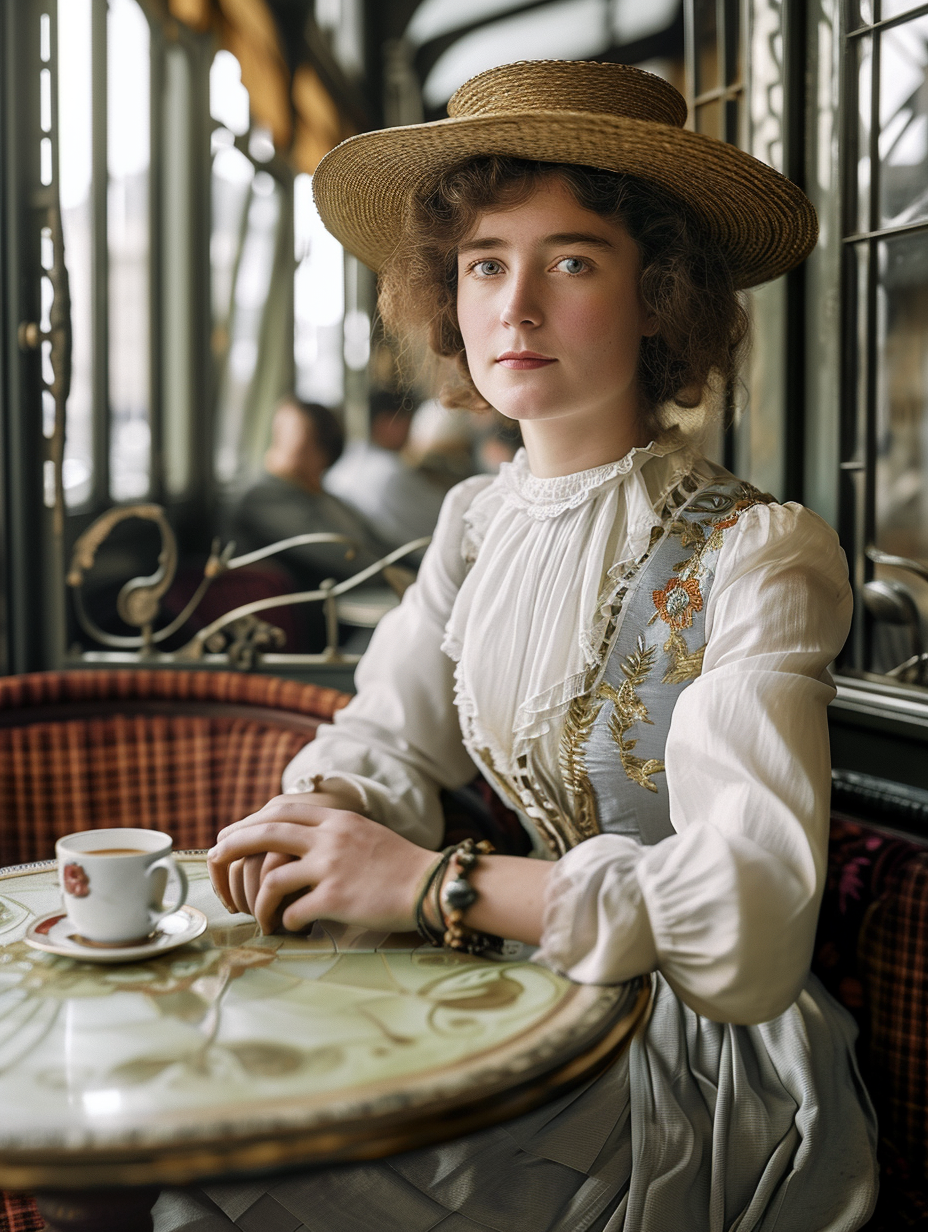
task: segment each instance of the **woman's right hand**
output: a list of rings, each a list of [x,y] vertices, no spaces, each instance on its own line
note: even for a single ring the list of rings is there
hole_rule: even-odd
[[[220,886],[214,882],[214,890],[229,911],[253,915],[255,902],[262,880],[269,872],[289,862],[293,857],[277,851],[244,857],[228,867],[228,883]],[[348,790],[342,791],[318,791],[288,794],[275,797],[259,811],[223,829],[217,838],[239,829],[266,821],[269,815],[264,811],[271,806],[282,806],[288,821],[301,823],[300,808],[288,807],[294,804],[310,804],[315,808],[327,808],[357,812],[358,797]]]

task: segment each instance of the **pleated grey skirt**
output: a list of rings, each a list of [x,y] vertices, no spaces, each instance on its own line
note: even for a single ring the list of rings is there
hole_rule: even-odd
[[[854,1060],[854,1022],[811,975],[796,1004],[773,1022],[751,1027],[716,1024],[687,1009],[658,974],[649,1024],[620,1061],[595,1081],[541,1109],[496,1128],[382,1161],[292,1173],[269,1182],[208,1185],[199,1189],[164,1191],[155,1208],[155,1232],[473,1232],[856,1232],[869,1218],[877,1195],[876,1122]]]

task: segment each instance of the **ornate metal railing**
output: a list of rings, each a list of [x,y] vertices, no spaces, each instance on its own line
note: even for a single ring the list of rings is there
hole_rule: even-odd
[[[429,544],[428,537],[411,541],[343,581],[323,580],[318,589],[270,596],[236,606],[194,633],[180,648],[169,652],[158,648],[183,628],[194,614],[213,582],[222,575],[299,546],[324,543],[345,545],[347,561],[355,555],[358,545],[347,536],[322,531],[293,536],[252,552],[233,557],[234,541],[223,546],[215,539],[200,582],[180,613],[167,623],[157,626],[162,603],[176,576],[178,561],[176,539],[163,508],[153,503],[111,508],[84,531],[75,544],[66,580],[71,591],[77,622],[87,635],[111,653],[81,650],[78,657],[87,660],[118,659],[163,664],[222,659],[239,670],[253,670],[269,652],[280,652],[285,644],[285,632],[257,615],[284,606],[321,603],[325,612],[326,646],[320,653],[288,654],[285,658],[300,666],[327,665],[354,666],[361,655],[344,650],[339,643],[339,599]],[[115,634],[102,629],[88,612],[84,599],[85,577],[95,563],[97,552],[118,524],[131,518],[152,521],[162,536],[157,568],[151,575],[136,577],[123,584],[116,601],[116,612],[125,624],[140,631],[135,635]]]

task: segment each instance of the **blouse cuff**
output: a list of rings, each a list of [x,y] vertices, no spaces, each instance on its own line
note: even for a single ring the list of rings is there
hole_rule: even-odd
[[[580,984],[617,984],[657,968],[656,948],[637,875],[638,865],[646,849],[632,839],[615,835],[595,836],[565,854],[554,866],[548,884],[541,943],[534,958]]]

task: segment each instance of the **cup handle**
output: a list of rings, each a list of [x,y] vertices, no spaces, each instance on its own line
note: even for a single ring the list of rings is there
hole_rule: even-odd
[[[150,907],[149,914],[152,925],[156,924],[166,916],[180,909],[186,901],[188,890],[188,879],[184,868],[174,859],[172,855],[168,855],[152,863],[146,871],[146,877],[150,877],[155,870],[164,870],[168,877],[172,871],[176,874],[179,884],[178,900],[170,905],[165,907],[162,900],[162,911]]]

